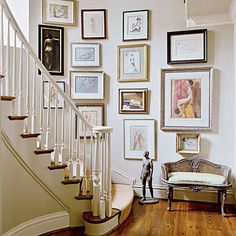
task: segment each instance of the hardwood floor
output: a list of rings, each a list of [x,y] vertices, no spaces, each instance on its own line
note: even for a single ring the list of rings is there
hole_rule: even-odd
[[[236,209],[231,205],[226,205],[226,217],[222,217],[220,214],[220,210],[217,204],[209,203],[173,201],[172,209],[171,213],[166,210],[167,206],[167,200],[160,200],[158,204],[142,205],[138,205],[138,199],[136,198],[133,204],[133,208],[132,212],[126,221],[115,231],[108,236],[236,236]],[[83,234],[78,230],[74,229],[74,230],[67,231],[46,235],[55,236],[66,236],[77,235],[82,236]]]

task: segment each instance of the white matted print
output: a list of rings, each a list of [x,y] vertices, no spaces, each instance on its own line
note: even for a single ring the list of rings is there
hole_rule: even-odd
[[[75,25],[75,1],[73,0],[43,0],[43,8],[42,6],[43,14],[43,23],[48,23],[66,25]]]
[[[145,120],[133,119],[125,119],[124,122],[124,158],[129,159],[143,159],[143,154],[145,151],[149,151],[151,159],[155,159],[155,155],[156,151],[155,146],[155,120],[143,119]]]
[[[72,99],[103,99],[104,97],[104,73],[102,72],[95,72],[97,71],[89,72],[80,72],[72,71],[70,76],[71,96]]]
[[[93,43],[88,44],[84,43],[72,43],[71,46],[71,66],[100,66],[100,44],[96,43],[93,44]]]

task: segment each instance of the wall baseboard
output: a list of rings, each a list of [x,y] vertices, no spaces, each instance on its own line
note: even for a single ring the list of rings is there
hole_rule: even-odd
[[[70,226],[70,220],[69,213],[65,211],[61,211],[59,212],[58,212],[39,217],[36,218],[25,222],[15,227],[2,235],[3,236],[24,236],[28,235],[32,236],[34,235],[38,235],[52,231],[68,227]]]

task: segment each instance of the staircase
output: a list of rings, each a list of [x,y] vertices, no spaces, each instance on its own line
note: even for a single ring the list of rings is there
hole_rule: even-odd
[[[132,187],[123,185],[111,185],[111,161],[110,157],[112,128],[106,126],[100,127],[94,127],[84,118],[73,102],[57,84],[37,57],[22,33],[11,12],[5,0],[0,0],[0,60],[1,130],[3,143],[17,160],[38,183],[69,213],[70,221],[69,226],[85,225],[85,234],[90,235],[104,235],[113,230],[127,218],[131,210],[133,195]],[[64,106],[59,108],[58,97],[64,101]],[[43,91],[43,84],[46,80],[48,84],[47,91]],[[125,202],[121,193],[127,193]],[[112,198],[116,199],[113,207]],[[112,196],[112,187],[114,193],[120,192]],[[121,194],[121,201],[117,200]]]

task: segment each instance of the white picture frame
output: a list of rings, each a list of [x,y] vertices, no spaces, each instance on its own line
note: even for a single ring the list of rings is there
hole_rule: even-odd
[[[72,71],[70,73],[70,93],[71,99],[103,99],[104,97],[104,73],[99,71],[84,72]]]
[[[71,66],[74,67],[99,67],[100,65],[100,44],[98,43],[71,43]]]
[[[145,151],[149,151],[150,156],[151,160],[156,158],[156,129],[155,120],[151,119],[125,119],[123,123],[124,131],[124,158],[127,159],[143,159],[143,155]]]

